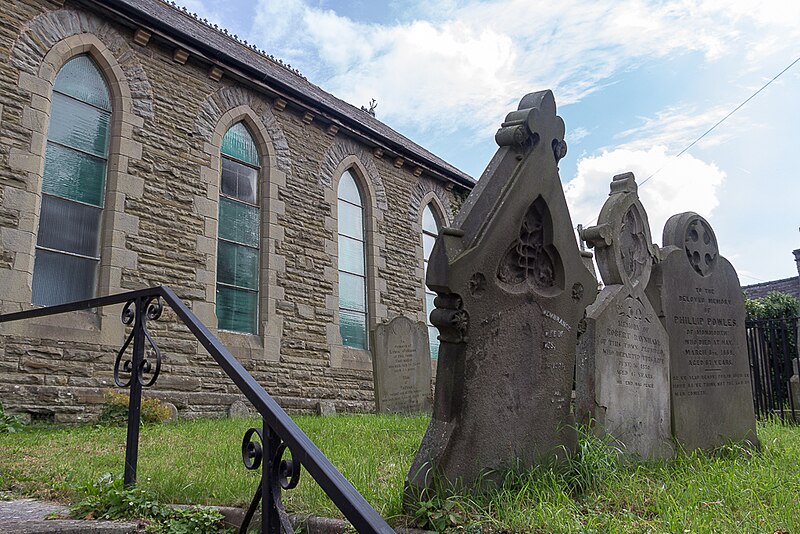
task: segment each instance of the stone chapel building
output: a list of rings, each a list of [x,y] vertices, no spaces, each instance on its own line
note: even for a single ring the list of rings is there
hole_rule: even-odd
[[[287,410],[310,411],[322,400],[333,401],[339,411],[371,411],[374,406],[370,332],[378,324],[400,314],[424,322],[433,300],[423,285],[425,260],[439,228],[448,224],[475,183],[472,178],[386,126],[368,112],[336,99],[276,59],[163,0],[20,0],[4,3],[0,27],[0,312],[5,313],[158,285],[169,285]],[[0,399],[9,411],[68,423],[91,419],[102,404],[104,392],[113,385],[113,363],[126,334],[118,307],[0,325]],[[149,327],[164,354],[162,373],[150,394],[174,402],[182,416],[223,414],[241,395],[190,334],[167,313]]]

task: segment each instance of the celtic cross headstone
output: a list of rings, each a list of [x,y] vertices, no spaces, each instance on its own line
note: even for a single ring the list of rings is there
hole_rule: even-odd
[[[628,173],[613,177],[610,195],[598,216],[598,225],[583,229],[582,236],[594,249],[597,262],[605,286],[586,312],[586,332],[580,337],[576,378],[577,414],[583,422],[593,421],[595,432],[612,435],[623,452],[646,458],[663,458],[673,455],[670,412],[669,352],[666,332],[645,292],[656,257],[656,248],[652,243],[647,214],[639,199],[634,174]]]

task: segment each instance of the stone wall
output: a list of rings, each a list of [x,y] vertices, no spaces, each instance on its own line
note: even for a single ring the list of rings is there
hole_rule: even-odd
[[[332,400],[340,412],[374,410],[371,353],[342,347],[338,326],[336,187],[340,173],[351,167],[366,189],[370,327],[401,314],[424,320],[420,211],[432,198],[448,218],[466,191],[357,141],[348,130],[332,128],[232,76],[219,77],[198,59],[186,58],[161,41],[150,40],[73,2],[23,0],[9,4],[0,15],[0,309],[5,314],[29,308],[45,144],[53,80],[61,65],[78,53],[89,53],[104,70],[115,100],[103,227],[98,296],[160,284],[169,285],[215,333],[215,297],[217,220],[221,137],[230,126],[243,119],[253,131],[262,154],[262,243],[259,335],[219,332],[219,337],[256,378],[289,411],[311,411],[320,399]],[[0,325],[0,399],[10,411],[61,422],[88,421],[98,413],[105,392],[113,383],[113,361],[126,336],[118,306],[94,312],[77,312],[67,316]],[[148,394],[173,402],[182,416],[221,415],[241,395],[170,311],[149,326],[163,353],[162,376]]]

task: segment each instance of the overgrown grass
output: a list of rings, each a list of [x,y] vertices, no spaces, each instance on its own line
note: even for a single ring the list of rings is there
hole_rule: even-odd
[[[760,451],[732,445],[711,453],[681,453],[672,461],[638,463],[621,460],[607,443],[584,434],[581,455],[563,465],[510,471],[501,485],[479,492],[432,495],[423,500],[417,520],[441,531],[458,527],[465,532],[611,532],[628,533],[651,532],[800,533],[800,428],[771,422],[759,424]],[[162,502],[245,505],[251,497],[259,476],[241,466],[241,436],[257,420],[201,420],[143,427],[139,471],[140,484]],[[383,516],[400,522],[403,481],[428,422],[424,417],[369,416],[299,417],[297,422]],[[64,429],[30,429],[0,437],[0,490],[77,500],[80,496],[72,487],[83,486],[107,472],[121,474],[124,450],[124,428],[81,427]],[[289,510],[335,517],[340,514],[305,472],[299,487],[284,494]]]
[[[243,506],[250,502],[261,475],[244,468],[241,455],[242,438],[248,427],[261,425],[258,419],[205,419],[143,426],[140,436],[138,484],[162,502]],[[76,500],[81,496],[75,487],[84,487],[108,472],[121,476],[124,466],[125,427],[79,426],[63,428],[32,427],[16,434],[0,435],[0,490],[64,500]],[[324,418],[309,416],[295,418],[299,425],[360,492],[385,518],[401,514],[403,480],[427,425],[428,417],[409,417],[365,415],[349,415]],[[284,493],[284,502],[291,511],[338,517],[338,511],[305,470],[298,488]]]

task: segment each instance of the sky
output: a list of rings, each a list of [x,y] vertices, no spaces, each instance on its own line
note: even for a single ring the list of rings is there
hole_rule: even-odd
[[[377,100],[376,118],[477,179],[497,149],[493,136],[508,112],[529,92],[551,88],[567,128],[568,153],[559,166],[573,224],[594,225],[615,174],[632,171],[640,185],[639,194],[649,218],[653,241],[660,246],[664,222],[673,214],[693,210],[706,218],[715,230],[721,254],[733,263],[743,285],[798,275],[791,250],[800,248],[800,178],[797,174],[800,140],[800,60],[765,86],[800,57],[800,1],[796,0],[629,0],[462,0],[182,0],[178,3],[299,69],[308,80],[358,108]],[[703,134],[734,110],[737,110],[698,142]]]

